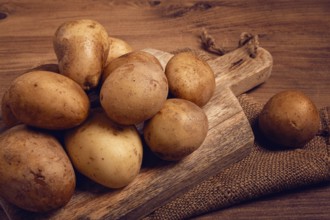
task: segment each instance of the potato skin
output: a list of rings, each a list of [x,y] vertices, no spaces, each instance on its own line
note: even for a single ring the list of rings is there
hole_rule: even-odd
[[[155,64],[159,66],[162,70],[162,66],[160,62],[156,57],[149,53],[144,51],[133,51],[129,53],[127,53],[111,61],[105,66],[102,76],[102,82],[104,82],[107,77],[117,68],[124,64],[130,63],[133,62],[139,62],[146,63],[150,62]]]
[[[120,188],[125,186],[132,182],[139,172],[141,167],[143,152],[141,139],[135,126],[127,126],[119,125],[111,121],[102,110],[95,109],[85,123],[78,127],[68,132],[65,137],[65,145],[68,153],[76,169],[86,176],[98,183],[110,188]]]
[[[117,123],[127,125],[138,124],[150,118],[161,109],[168,95],[168,86],[166,77],[162,69],[157,64],[140,62],[130,62],[119,67],[112,72],[102,85],[100,93],[100,99],[101,105],[110,119],[111,119]]]
[[[109,51],[106,63],[106,65],[109,64],[110,61],[123,55],[128,53],[133,52],[133,48],[125,41],[119,38],[112,37],[108,37],[109,45]]]
[[[195,104],[189,101],[182,99],[168,99],[161,110],[154,116],[146,122],[143,130],[144,138],[150,149],[159,157],[164,160],[173,161],[181,160],[182,159],[199,148],[205,139],[208,131],[208,120],[203,110]]]
[[[288,90],[276,94],[266,103],[259,116],[258,124],[261,131],[265,136],[273,142],[281,146],[278,147],[292,148],[301,147],[304,145],[314,137],[318,131],[320,121],[320,117],[317,109],[313,102],[302,92],[295,90]]]
[[[3,198],[9,202],[25,210],[36,212],[43,212],[53,210],[64,206],[71,198],[74,192],[76,182],[74,170],[69,159],[59,142],[52,136],[44,132],[33,129],[24,125],[17,125],[2,133],[0,137],[0,193]]]
[[[11,84],[9,88],[9,92],[10,108],[12,112],[17,119],[25,124],[41,128],[57,130],[70,128],[78,125],[86,119],[89,111],[89,101],[88,97],[81,87],[74,81],[62,75],[46,71],[33,71],[24,74],[16,78]]]
[[[10,105],[9,93],[8,90],[6,90],[2,98],[1,105],[1,113],[2,119],[6,127],[9,128],[16,125],[20,123],[18,119],[15,116],[11,110]]]
[[[97,21],[85,19],[70,21],[66,22],[59,26],[55,33],[53,40],[53,46],[58,60],[60,73],[67,76],[75,81],[85,90],[89,90],[97,86],[101,76],[102,70],[106,62],[109,50],[108,34],[104,27],[99,23]]]
[[[201,107],[205,105],[209,101],[213,95],[216,86],[214,73],[208,63],[202,60],[195,55],[191,52],[180,52],[182,53],[175,54],[169,61],[166,66],[165,71],[166,76],[168,80],[170,93],[175,97],[185,99],[195,103],[196,104]]]

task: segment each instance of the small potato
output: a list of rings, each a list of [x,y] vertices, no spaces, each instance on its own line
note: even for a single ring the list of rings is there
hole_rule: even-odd
[[[1,104],[1,111],[2,119],[4,123],[8,128],[18,124],[20,123],[18,119],[15,116],[11,110],[10,105],[9,94],[8,90],[6,90],[3,96]]]
[[[0,195],[9,202],[25,210],[36,212],[44,212],[56,209],[65,205],[71,198],[74,192],[76,182],[75,175],[71,162],[57,139],[47,133],[30,128],[23,125],[17,125],[2,133],[0,137]]]
[[[146,63],[149,62],[153,63],[157,65],[162,69],[162,65],[161,64],[157,58],[151,54],[143,51],[135,51],[128,53],[121,56],[115,59],[114,59],[110,62],[108,64],[104,69],[102,76],[102,82],[104,82],[107,77],[117,68],[122,65],[125,64],[138,61],[138,62],[142,62]]]
[[[260,114],[258,122],[261,132],[269,139],[281,147],[292,148],[301,147],[304,145],[314,137],[318,131],[320,121],[320,117],[317,108],[309,98],[302,92],[294,90],[287,90],[279,93],[273,96],[266,104]]]
[[[165,71],[168,80],[169,88],[170,93],[175,97],[185,99],[193,102],[202,108],[205,104],[209,101],[213,95],[216,86],[214,73],[210,66],[204,61],[198,58],[197,56],[190,52],[180,52],[182,53],[175,54],[169,61],[166,66]]]
[[[67,133],[65,140],[66,149],[76,169],[91,179],[98,183],[110,188],[120,188],[129,184],[138,174],[141,168],[143,151],[142,144],[139,134],[134,126],[125,126],[119,125],[109,120],[103,111],[95,110],[86,122],[80,126]]]
[[[125,41],[121,39],[113,37],[109,37],[108,39],[109,43],[109,53],[107,58],[106,65],[109,64],[110,61],[123,55],[129,53],[133,51],[133,48]]]
[[[53,39],[53,45],[59,64],[60,73],[67,76],[75,81],[85,90],[89,90],[97,86],[108,55],[109,47],[108,34],[105,28],[99,23],[93,20],[81,19],[83,20],[78,20],[66,22],[58,27],[58,28]]]
[[[138,124],[153,116],[155,114],[161,109],[168,95],[168,86],[166,77],[162,69],[156,64],[148,62],[147,63],[139,62],[131,62],[122,65],[112,72],[102,85],[100,93],[100,102],[108,117],[117,123],[127,125]]]
[[[24,74],[16,78],[11,84],[9,88],[9,105],[12,112],[16,119],[26,124],[41,128],[58,130],[70,128],[78,125],[84,121],[88,115],[89,111],[89,101],[88,97],[82,88],[75,82],[69,78],[56,73],[45,71],[33,71]]]
[[[208,120],[203,110],[195,104],[189,101],[182,99],[168,99],[165,103],[163,107],[158,113],[145,123],[145,126],[143,130],[145,140],[150,149],[159,157],[164,160],[173,161],[180,160],[193,152],[201,146],[206,137],[208,130]]]

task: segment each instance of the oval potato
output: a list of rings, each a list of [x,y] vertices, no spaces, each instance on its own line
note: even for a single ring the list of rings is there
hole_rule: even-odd
[[[156,64],[149,62],[145,63],[141,62],[130,62],[132,63],[127,63],[119,67],[112,72],[102,85],[100,93],[100,102],[108,117],[117,123],[127,125],[138,124],[150,118],[160,110],[166,100],[168,93],[168,86],[166,77],[162,69]]]
[[[15,117],[22,122],[29,125],[41,128],[58,130],[70,128],[78,125],[84,121],[88,115],[89,111],[89,101],[88,97],[81,87],[74,81],[62,75],[46,71],[33,71],[24,74],[16,78],[11,84],[9,88],[9,92],[10,108]]]
[[[165,71],[166,76],[168,80],[169,88],[170,93],[175,97],[185,99],[195,103],[196,104],[201,107],[205,105],[209,101],[213,95],[216,86],[214,73],[208,63],[199,58],[191,52],[182,52],[174,55],[169,61],[166,66]]]
[[[287,90],[276,94],[268,100],[261,112],[258,119],[259,127],[262,133],[271,141],[279,145],[278,147],[294,148],[303,146],[315,136],[318,131],[320,123],[320,118],[318,110],[310,98],[300,91],[294,90]]]
[[[13,204],[25,210],[36,212],[43,212],[53,210],[64,206],[71,198],[74,192],[76,182],[75,175],[71,162],[57,139],[47,133],[33,129],[24,125],[18,125],[5,131],[0,137],[0,193],[3,198]]]
[[[60,73],[67,76],[75,81],[85,90],[89,90],[97,86],[101,76],[102,70],[105,64],[108,55],[109,47],[108,34],[105,28],[101,24],[96,21],[87,19],[83,19],[79,20],[71,21],[66,22],[59,26],[55,33],[53,40],[53,46],[58,60]]]
[[[203,110],[195,104],[189,101],[182,99],[175,99],[167,99],[163,107],[158,113],[145,123],[143,130],[144,138],[151,151],[155,153],[160,158],[164,160],[173,161],[180,160],[193,152],[201,146],[206,137],[208,130],[208,120]]]
[[[107,117],[103,111],[95,110],[84,124],[68,132],[65,138],[65,145],[68,153],[76,169],[86,176],[98,183],[110,188],[120,188],[129,184],[138,174],[141,168],[143,152],[141,139],[135,126],[125,126],[119,125],[113,122]]]

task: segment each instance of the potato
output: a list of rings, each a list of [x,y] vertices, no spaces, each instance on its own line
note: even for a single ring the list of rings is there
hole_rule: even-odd
[[[266,103],[259,116],[258,122],[261,131],[267,138],[281,147],[290,148],[302,147],[304,145],[314,137],[318,131],[320,121],[320,117],[317,108],[310,99],[302,92],[295,90],[288,90],[276,94]]]
[[[143,151],[141,140],[136,128],[133,126],[125,126],[119,125],[113,122],[106,116],[104,112],[98,109],[92,112],[91,116],[85,123],[69,132],[65,137],[65,145],[68,153],[76,169],[91,179],[98,183],[110,188],[120,188],[129,184],[138,174],[141,167]]]
[[[93,20],[81,19],[83,20],[78,20],[66,22],[59,26],[53,39],[53,45],[59,64],[60,73],[67,76],[75,81],[85,90],[89,90],[97,86],[104,66],[107,58],[109,49],[108,34],[105,28],[99,23]]]
[[[185,99],[193,102],[202,108],[205,104],[209,101],[213,95],[216,86],[214,73],[208,63],[200,59],[195,55],[191,52],[182,52],[174,55],[169,61],[166,66],[165,71],[168,80],[169,88],[170,93],[175,97]]]
[[[71,162],[60,144],[53,136],[44,132],[27,127],[24,125],[17,125],[2,133],[0,137],[0,195],[9,202],[25,210],[36,212],[43,212],[53,210],[64,206],[70,199],[74,192],[76,182],[75,175]]]
[[[18,119],[15,116],[11,110],[10,107],[9,93],[8,90],[6,90],[2,98],[1,107],[1,113],[2,119],[6,127],[11,127],[20,123]]]
[[[123,64],[112,72],[102,85],[100,93],[100,102],[109,118],[117,123],[127,125],[138,124],[153,116],[155,114],[161,109],[168,95],[168,86],[166,77],[162,69],[156,64],[149,62],[145,63],[141,62],[130,62],[132,63]]]
[[[143,130],[144,138],[151,151],[155,153],[159,157],[164,160],[173,161],[180,160],[193,152],[201,146],[206,137],[208,130],[208,120],[203,110],[195,104],[189,101],[182,99],[168,99],[161,110],[154,116],[146,122]]]
[[[84,121],[88,115],[89,111],[89,101],[88,97],[82,88],[74,81],[62,75],[46,71],[33,71],[24,74],[16,78],[11,84],[9,88],[9,92],[10,108],[13,114],[19,121],[32,126],[48,129],[67,129],[78,125]]]
[[[133,48],[125,41],[121,39],[113,37],[108,37],[109,45],[109,53],[107,58],[106,65],[110,63],[109,62],[116,58],[128,53],[133,52]]]
[[[153,63],[157,65],[162,69],[162,65],[161,64],[157,58],[151,54],[143,51],[135,51],[128,53],[121,56],[115,59],[114,59],[110,62],[108,64],[104,69],[102,76],[102,82],[104,82],[107,77],[117,68],[122,65],[125,64],[138,61],[139,62],[145,62],[145,63],[149,62]]]

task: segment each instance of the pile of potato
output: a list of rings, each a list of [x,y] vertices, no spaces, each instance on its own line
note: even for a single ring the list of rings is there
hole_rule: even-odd
[[[2,117],[8,129],[0,135],[0,196],[23,209],[36,212],[41,212],[56,209],[66,204],[73,195],[76,182],[75,174],[76,170],[98,183],[110,188],[121,188],[131,183],[140,171],[143,157],[143,138],[149,148],[161,159],[173,161],[179,160],[192,153],[203,143],[208,131],[208,119],[201,107],[209,101],[215,91],[215,80],[213,72],[208,64],[189,52],[178,53],[172,58],[164,70],[156,57],[146,52],[133,50],[131,46],[120,39],[109,37],[107,32],[101,24],[92,20],[77,20],[62,24],[56,31],[53,41],[54,48],[58,61],[59,73],[47,70],[33,70],[19,76],[11,84],[2,99]],[[99,106],[92,108],[89,95],[92,91],[99,97]],[[143,128],[140,133],[136,126],[143,124]]]

